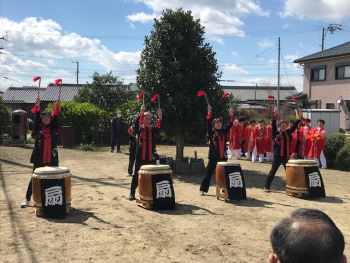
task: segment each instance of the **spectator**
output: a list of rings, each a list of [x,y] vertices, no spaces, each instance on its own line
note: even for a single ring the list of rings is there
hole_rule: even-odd
[[[110,152],[113,153],[116,142],[117,144],[117,153],[121,153],[120,147],[122,139],[122,135],[124,127],[124,123],[122,117],[121,111],[119,110],[116,115],[116,116],[112,118],[111,123],[112,135],[111,144],[111,148]]]
[[[273,250],[273,254],[269,254],[269,263],[346,263],[347,261],[346,257],[343,253],[345,246],[344,238],[341,232],[330,218],[326,214],[321,211],[312,209],[298,209],[291,213],[290,217],[284,219],[275,226],[271,234],[270,239]]]

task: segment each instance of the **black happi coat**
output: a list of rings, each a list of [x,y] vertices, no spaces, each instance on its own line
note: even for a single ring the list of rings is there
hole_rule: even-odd
[[[158,128],[157,125],[161,120],[158,121],[158,123],[152,127],[146,127],[140,126],[140,125],[139,121],[141,116],[139,116],[135,121],[134,128],[135,126],[136,140],[136,160],[143,161],[151,161],[156,159],[157,158],[156,147],[156,143],[159,139],[160,125]]]
[[[29,162],[33,163],[37,167],[48,165],[51,166],[58,166],[58,153],[57,149],[58,127],[58,115],[53,115],[50,124],[44,126],[41,120],[40,113],[39,110],[36,114],[35,119],[34,129],[32,131],[32,137],[35,138],[35,145]],[[43,128],[49,128],[49,135],[51,138],[51,144],[50,151],[51,161],[45,163],[43,162],[44,158],[44,154],[45,140],[44,135]]]
[[[298,126],[300,121],[301,120],[297,120],[294,125],[290,128],[287,128],[285,132],[280,132],[277,128],[275,117],[274,116],[272,123],[272,137],[274,141],[273,152],[275,157],[282,157],[281,154],[281,144],[283,141],[284,145],[283,157],[288,158],[286,152],[287,154],[287,148],[286,150],[287,142],[287,137],[285,136],[288,136],[289,146],[288,144],[289,150],[289,155],[293,154],[290,152],[292,139],[292,134]],[[283,139],[281,138],[283,135]]]
[[[214,129],[214,128],[211,123],[212,123],[211,115],[207,115],[207,142],[209,146],[208,159],[226,159],[227,161],[227,135],[229,132],[233,124],[233,116],[230,116],[230,122],[226,127],[219,130]]]

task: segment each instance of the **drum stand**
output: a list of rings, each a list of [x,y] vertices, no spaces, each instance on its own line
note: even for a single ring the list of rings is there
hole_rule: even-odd
[[[145,197],[139,195],[139,199],[136,199],[136,203],[140,204],[141,205],[145,208],[148,209],[152,209],[153,207],[153,199]]]
[[[305,198],[309,197],[309,193],[307,188],[300,188],[287,185],[286,194],[294,197],[301,198]]]
[[[42,216],[44,216],[44,213],[42,207],[36,206],[34,204],[35,210],[35,214],[37,217]],[[67,215],[70,211],[70,206],[71,208],[70,204],[67,204],[66,207],[66,213]]]
[[[227,202],[227,201],[229,198],[227,190],[227,188],[225,187],[220,186],[216,186],[216,198],[219,200],[220,197],[223,197],[225,202]]]

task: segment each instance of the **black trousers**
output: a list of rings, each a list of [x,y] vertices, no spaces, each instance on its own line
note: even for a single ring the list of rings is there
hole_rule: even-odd
[[[117,150],[120,150],[120,146],[122,141],[122,132],[112,132],[111,146],[111,150],[115,151],[114,150],[116,142],[117,144]]]
[[[136,160],[135,166],[135,170],[132,179],[130,191],[130,194],[135,195],[136,188],[138,187],[138,173],[142,165],[156,164],[155,163],[155,161],[140,160]]]
[[[207,165],[207,170],[202,180],[202,182],[200,186],[200,191],[208,192],[209,187],[212,175],[216,168],[216,166],[218,162],[225,162],[228,160],[224,159],[209,159],[208,166]]]
[[[288,161],[288,159],[284,157],[274,155],[274,156],[271,169],[267,177],[264,187],[265,187],[269,189],[277,171],[281,164],[283,164],[283,165],[286,170],[286,164]]]
[[[295,153],[298,155],[299,154],[300,140],[298,139],[296,143]]]
[[[136,142],[132,141],[129,141],[129,158],[128,173],[129,175],[133,174],[133,168],[135,161],[136,155],[135,157],[136,151]]]
[[[245,156],[244,146],[245,142],[245,139],[243,139],[241,143],[241,152],[243,153],[242,156]]]

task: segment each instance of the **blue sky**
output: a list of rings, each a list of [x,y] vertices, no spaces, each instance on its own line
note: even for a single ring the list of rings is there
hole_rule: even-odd
[[[40,75],[44,86],[58,78],[62,78],[64,83],[76,83],[76,61],[79,61],[79,83],[91,82],[90,76],[96,71],[102,74],[111,71],[127,84],[136,81],[135,69],[137,69],[145,35],[149,35],[153,27],[153,19],[159,17],[165,8],[191,10],[195,19],[199,18],[206,31],[205,40],[213,46],[220,69],[223,73],[223,85],[257,85],[262,86],[277,85],[278,36],[281,38],[281,85],[291,85],[302,91],[303,70],[301,66],[291,63],[296,59],[317,52],[321,50],[322,28],[326,28],[331,24],[338,24],[342,26],[332,34],[328,31],[325,38],[325,49],[350,41],[350,0],[344,0],[178,0],[0,0],[0,37],[5,37],[8,41],[0,40],[1,53],[0,58],[0,89],[4,90],[10,86],[38,85],[32,82],[32,77]]]

